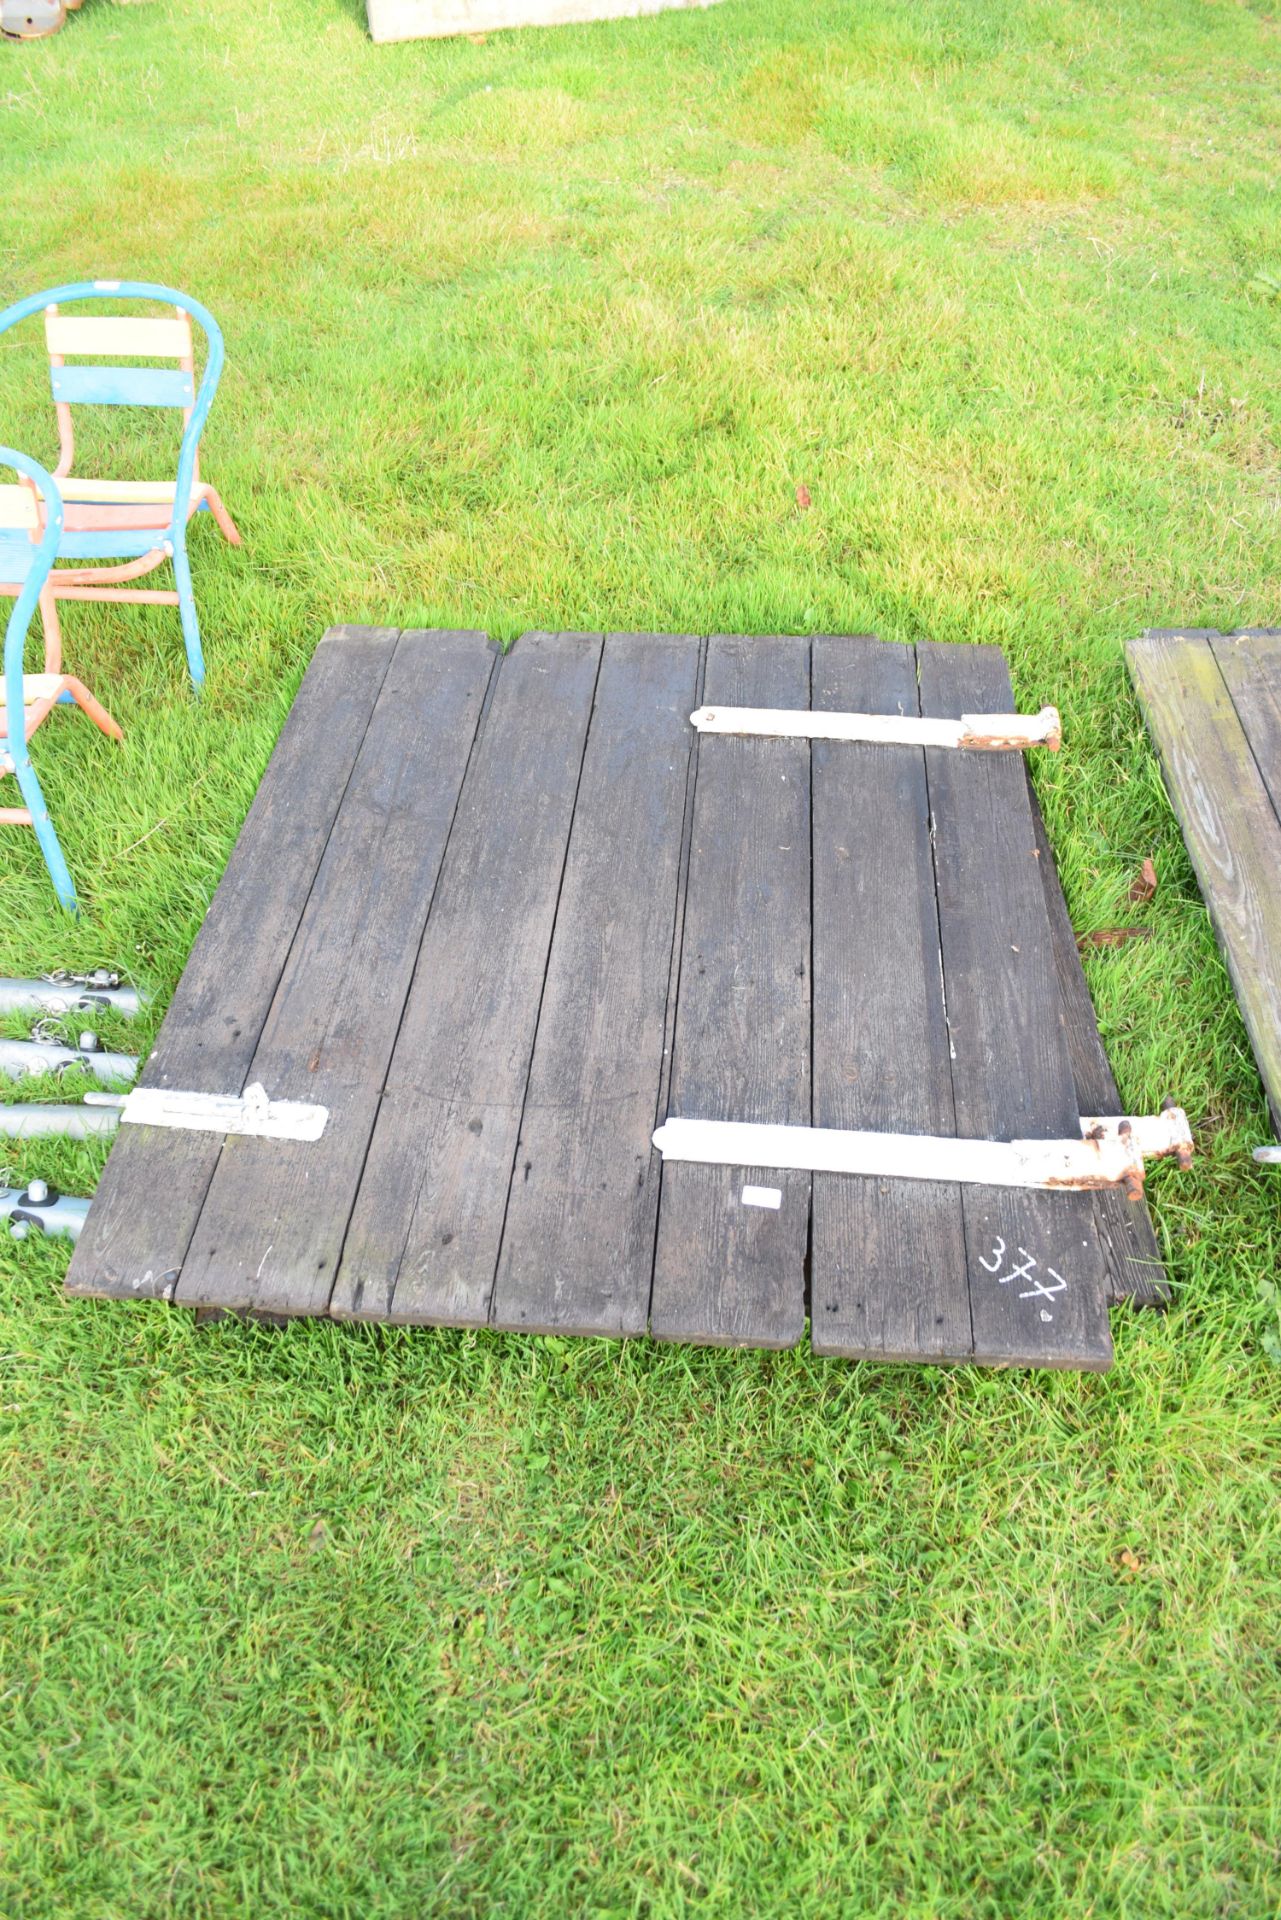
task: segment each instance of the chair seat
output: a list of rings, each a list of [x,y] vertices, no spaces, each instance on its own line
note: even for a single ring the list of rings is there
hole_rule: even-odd
[[[141,557],[160,550],[164,545],[164,528],[133,532],[127,529],[100,531],[64,531],[58,550],[58,559],[103,562],[112,562]]]
[[[136,545],[83,544],[78,536],[146,532],[163,535],[172,521],[176,482],[109,481],[68,476],[61,482],[64,504],[64,535],[59,557],[100,559],[139,555],[163,543],[158,539],[139,549]],[[190,489],[188,518],[206,505],[211,489],[201,482]]]
[[[176,491],[176,481],[148,482],[144,481],[98,480],[84,477],[66,476],[58,481],[65,508],[68,503],[129,506],[134,505],[172,505]],[[205,483],[198,483],[192,487],[190,506],[193,512],[208,495],[209,489]]]

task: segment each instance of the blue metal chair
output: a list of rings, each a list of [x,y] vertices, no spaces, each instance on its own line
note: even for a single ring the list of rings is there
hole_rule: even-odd
[[[0,692],[0,774],[15,777],[24,805],[16,808],[0,808],[0,824],[33,827],[60,902],[71,912],[78,910],[74,887],[29,753],[32,736],[59,703],[73,701],[109,736],[120,740],[121,730],[79,680],[56,671],[25,675],[24,652],[32,615],[42,603],[63,532],[63,510],[56,481],[42,467],[19,452],[0,445],[0,468],[7,467],[23,477],[18,483],[0,485],[0,589],[17,595],[5,632],[3,688]],[[50,656],[50,637],[46,633],[46,667]]]
[[[151,283],[99,281],[65,285],[28,297],[0,313],[0,335],[34,314],[43,313],[60,447],[55,475],[64,500],[64,523],[57,559],[100,563],[81,567],[55,567],[50,583],[52,598],[177,605],[192,679],[197,689],[204,681],[204,664],[187,548],[187,522],[198,512],[209,512],[232,545],[241,539],[216,490],[199,476],[199,440],[215,396],[225,357],[221,331],[205,307],[176,290]],[[158,482],[85,477],[74,474],[75,447],[72,407],[83,405],[165,407],[181,410],[184,424],[176,480]],[[63,308],[103,299],[169,304],[176,310],[173,317],[66,313]],[[172,562],[176,590],[140,589],[129,584],[167,561]],[[197,385],[192,321],[205,335],[204,369]],[[170,365],[69,364],[79,360],[102,361],[108,355],[117,361],[160,360]]]

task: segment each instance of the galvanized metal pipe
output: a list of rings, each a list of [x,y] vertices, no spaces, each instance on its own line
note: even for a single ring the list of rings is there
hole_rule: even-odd
[[[119,1125],[119,1109],[84,1105],[28,1104],[0,1106],[0,1136],[14,1138],[57,1136],[80,1138],[111,1135]]]
[[[88,1213],[89,1203],[86,1199],[62,1195],[39,1180],[33,1180],[24,1190],[0,1188],[0,1227],[6,1226],[10,1238],[23,1239],[40,1233],[77,1240]]]
[[[127,1018],[136,1017],[149,998],[137,988],[114,984],[116,976],[104,974],[71,980],[0,978],[0,1013],[29,1012],[59,1015],[75,1011],[112,1010]]]
[[[0,1037],[0,1073],[15,1079],[47,1072],[56,1072],[73,1065],[81,1066],[103,1082],[132,1081],[138,1072],[138,1059],[134,1056],[97,1049],[76,1048],[57,1043],[32,1040],[17,1040]]]

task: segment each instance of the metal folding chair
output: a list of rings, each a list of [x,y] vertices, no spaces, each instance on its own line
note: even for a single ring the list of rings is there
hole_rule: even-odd
[[[196,513],[209,512],[230,544],[240,545],[240,535],[215,489],[199,475],[199,441],[214,398],[225,358],[221,331],[205,307],[174,289],[148,283],[100,281],[65,285],[26,298],[0,313],[0,335],[32,315],[43,312],[61,454],[54,472],[64,500],[64,527],[57,560],[98,564],[55,567],[49,588],[55,600],[93,600],[178,606],[192,683],[203,684],[204,663],[187,548],[187,523]],[[184,423],[175,481],[140,481],[76,475],[73,406],[168,407],[181,411]],[[104,299],[170,304],[173,317],[89,314],[62,309]],[[167,562],[172,562],[175,590],[139,588],[129,584]],[[193,321],[205,336],[204,369],[197,382]],[[162,361],[164,365],[100,364],[104,361]]]
[[[0,691],[0,774],[16,778],[23,806],[0,808],[0,824],[33,827],[60,902],[71,912],[78,910],[75,891],[30,755],[31,738],[59,703],[75,703],[107,734],[119,741],[121,729],[78,679],[62,673],[57,628],[46,625],[44,672],[30,675],[23,671],[28,628],[37,607],[52,608],[48,584],[63,531],[63,509],[56,481],[42,467],[19,452],[0,445],[0,468],[9,468],[21,476],[17,483],[0,484],[0,591],[16,595],[5,633],[3,687]]]

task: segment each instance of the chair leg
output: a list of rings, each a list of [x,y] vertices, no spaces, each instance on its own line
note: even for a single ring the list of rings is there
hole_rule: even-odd
[[[123,731],[101,704],[78,679],[66,675],[65,684],[75,702],[104,734],[118,741],[123,740]]]
[[[242,546],[242,540],[233,520],[216,490],[211,487],[207,487],[206,497],[209,509],[224,537],[234,546]]]
[[[205,673],[198,618],[195,604],[189,560],[184,540],[175,540],[172,561],[179,600],[180,615],[190,673],[194,687],[198,690],[203,686]]]
[[[78,913],[78,904],[73,883],[35,772],[28,756],[23,752],[21,757],[15,755],[15,775],[24,801],[31,814],[33,826],[58,899],[67,912]]]
[[[39,603],[43,628],[45,649],[44,672],[48,674],[60,675],[62,660],[62,635],[52,582],[46,584],[40,596]]]

